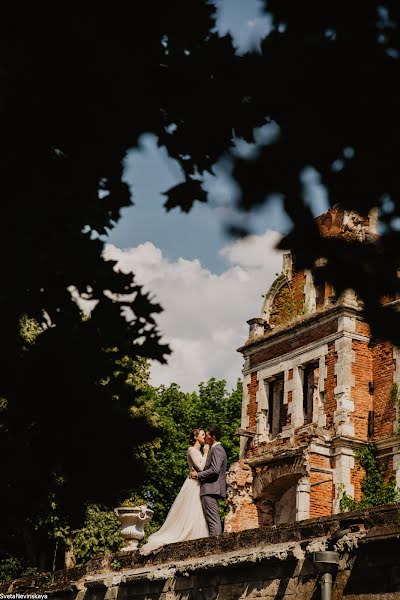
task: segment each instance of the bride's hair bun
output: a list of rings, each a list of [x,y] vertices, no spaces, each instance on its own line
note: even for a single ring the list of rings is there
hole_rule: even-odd
[[[190,434],[189,439],[189,441],[190,445],[194,445],[194,444],[196,441],[196,439],[201,431],[203,431],[203,428],[195,428],[195,430],[194,428]]]

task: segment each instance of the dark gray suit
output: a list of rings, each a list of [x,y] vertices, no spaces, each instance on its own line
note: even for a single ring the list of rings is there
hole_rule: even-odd
[[[208,525],[210,536],[218,535],[222,533],[222,527],[219,515],[218,502],[218,498],[226,498],[226,480],[227,458],[226,453],[223,447],[220,443],[216,443],[210,448],[204,470],[199,472],[197,476],[201,484],[200,493],[205,517]]]

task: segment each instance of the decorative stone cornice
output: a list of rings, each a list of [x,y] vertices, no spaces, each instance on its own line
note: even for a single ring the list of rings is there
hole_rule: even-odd
[[[378,450],[388,449],[392,449],[396,447],[400,448],[400,437],[399,435],[395,435],[384,439],[377,440],[373,442]]]
[[[245,429],[239,428],[239,429],[235,431],[235,435],[238,435],[242,437],[251,438],[255,437],[257,431],[249,429]]]
[[[315,313],[304,317],[301,321],[297,321],[286,326],[266,333],[265,335],[238,348],[237,351],[246,356],[254,350],[264,346],[266,347],[277,340],[282,341],[286,338],[291,338],[295,335],[299,335],[302,329],[311,330],[331,321],[340,316],[347,316],[351,317],[358,316],[361,310],[352,306],[342,304],[338,304]]]
[[[245,459],[245,463],[252,467],[272,464],[280,462],[293,462],[297,458],[303,456],[308,446],[301,446],[294,449],[287,449],[275,452],[272,457],[270,452],[263,455],[252,457]]]
[[[345,436],[338,436],[333,438],[331,443],[333,449],[342,448],[349,448],[355,450],[367,444],[369,442],[367,441],[356,438]]]

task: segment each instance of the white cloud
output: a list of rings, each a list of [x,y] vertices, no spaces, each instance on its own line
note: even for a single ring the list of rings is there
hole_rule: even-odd
[[[220,253],[228,259],[231,264],[237,264],[247,268],[250,267],[264,269],[271,254],[271,249],[279,238],[278,234],[271,232],[267,232],[263,235],[251,235],[223,248]]]
[[[230,264],[229,268],[221,274],[215,274],[203,267],[198,260],[188,260],[181,258],[175,261],[169,261],[153,243],[147,242],[136,247],[122,250],[112,245],[106,245],[105,256],[118,261],[116,267],[125,272],[134,272],[137,282],[150,292],[153,299],[163,306],[164,312],[156,317],[164,337],[164,341],[169,343],[173,351],[166,366],[154,361],[151,371],[151,382],[155,385],[177,382],[185,391],[193,391],[201,381],[207,381],[210,377],[225,378],[231,387],[241,375],[242,358],[235,349],[244,343],[247,335],[247,319],[259,315],[262,302],[261,296],[272,282],[281,266],[281,253],[273,249],[279,237],[275,232],[268,232],[261,236],[254,235],[226,246],[220,251]]]

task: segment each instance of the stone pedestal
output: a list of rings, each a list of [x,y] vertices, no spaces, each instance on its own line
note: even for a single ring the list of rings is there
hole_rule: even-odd
[[[144,536],[144,526],[152,519],[154,512],[145,505],[135,507],[120,507],[113,509],[121,524],[120,530],[125,542],[122,551],[129,551],[137,549],[139,542]]]

